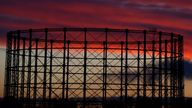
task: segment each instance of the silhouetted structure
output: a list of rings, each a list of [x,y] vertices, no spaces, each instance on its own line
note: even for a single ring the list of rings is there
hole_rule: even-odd
[[[175,99],[181,99],[183,96],[184,83],[183,85],[183,37],[178,34],[154,31],[146,30],[111,29],[93,28],[47,28],[45,29],[36,29],[12,31],[7,33],[7,48],[6,67],[5,92],[4,94],[6,98],[12,97],[22,104],[33,104],[38,105],[42,103],[51,106],[51,104],[65,105],[67,107],[86,107],[91,106],[107,108],[112,106],[115,107],[142,106],[146,105],[155,106],[167,105],[173,103]]]

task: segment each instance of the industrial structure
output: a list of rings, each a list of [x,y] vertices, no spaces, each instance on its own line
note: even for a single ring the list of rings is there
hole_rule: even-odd
[[[156,100],[162,104],[170,103],[172,99],[182,98],[184,94],[184,81],[183,76],[184,72],[183,67],[183,37],[179,34],[150,30],[111,29],[107,28],[46,28],[44,29],[35,29],[12,31],[7,33],[6,71],[5,76],[5,88],[4,96],[13,98],[24,104],[37,104],[41,103],[46,104],[53,102],[59,102],[66,106],[83,107],[94,105],[98,107],[106,108],[111,105],[116,104],[120,105],[125,108],[132,104],[136,103],[140,100],[145,100],[149,99]]]

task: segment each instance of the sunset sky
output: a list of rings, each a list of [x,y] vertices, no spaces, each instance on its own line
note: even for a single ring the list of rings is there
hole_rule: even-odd
[[[173,32],[182,34],[184,37],[184,48],[185,70],[185,96],[191,96],[192,98],[192,93],[188,92],[192,89],[192,24],[192,0],[29,0],[1,0],[0,3],[0,67],[0,96],[4,95],[3,94],[4,69],[5,61],[5,53],[6,33],[11,30],[26,29],[33,28],[58,27],[86,27],[107,28],[134,29],[156,29],[159,31]]]

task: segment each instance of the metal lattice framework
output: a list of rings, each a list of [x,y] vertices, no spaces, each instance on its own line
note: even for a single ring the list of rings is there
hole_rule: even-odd
[[[122,102],[126,104],[129,98],[150,97],[150,98],[167,99],[181,97],[183,96],[183,90],[184,86],[183,82],[183,37],[178,34],[154,31],[152,30],[137,30],[98,28],[47,28],[45,29],[36,29],[12,31],[7,33],[7,48],[6,69],[5,92],[5,97],[13,97],[20,100],[33,100],[33,101],[58,99],[65,102],[74,101],[81,104],[94,103],[118,102]]]

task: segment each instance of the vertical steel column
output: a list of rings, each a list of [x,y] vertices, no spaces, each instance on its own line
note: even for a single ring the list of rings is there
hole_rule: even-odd
[[[137,42],[138,47],[137,52],[138,50],[137,54],[138,52],[137,59],[137,99],[141,98],[140,97],[140,41]]]
[[[168,60],[167,62],[167,40],[165,40],[165,48],[164,46],[165,50],[165,53],[164,57],[165,55],[164,68],[164,79],[165,77],[164,84],[164,96],[166,104],[167,104],[168,90],[167,86],[168,82],[168,78],[167,80],[168,76],[167,70],[168,72],[167,64]]]
[[[86,67],[87,69],[87,38],[86,34],[87,32],[87,28],[84,28],[84,75],[83,73],[84,77],[83,90],[83,108],[85,108],[86,104],[86,81],[87,71]]]
[[[104,49],[103,54],[103,102],[106,103],[106,99],[107,87],[107,43],[108,39],[106,38],[108,37],[107,34],[108,30],[106,27],[105,32],[105,41],[103,43],[104,48],[103,51]]]
[[[5,83],[4,81],[5,86],[4,91],[4,97],[6,97],[10,96],[10,89],[11,77],[10,79],[11,75],[11,69],[10,69],[12,61],[12,53],[11,55],[12,49],[12,32],[8,32],[7,34],[7,38],[6,53],[6,64],[5,68],[6,66],[5,71],[6,71],[5,74],[5,81],[4,79]]]
[[[51,93],[52,95],[52,73],[53,75],[52,70],[52,65],[53,67],[52,63],[53,55],[52,56],[53,52],[53,40],[51,40],[50,43],[51,47],[50,48],[51,52],[50,50],[50,67],[49,80],[49,100],[51,100],[51,95],[52,97]]]
[[[174,66],[173,70],[174,74],[173,72],[173,82],[174,80],[173,87],[173,97],[176,98],[174,97],[178,96],[178,71],[177,58],[177,39],[174,39],[174,59],[173,63],[174,61],[173,66],[174,64],[173,68]]]
[[[123,95],[123,44],[124,44],[122,40],[121,42],[121,75],[120,80],[121,78],[121,82],[120,87],[121,85],[120,92],[120,99],[122,103]]]
[[[156,88],[155,79],[155,74],[156,76],[155,69],[155,42],[153,39],[152,44],[152,99],[156,98],[155,97],[155,86]]]
[[[170,97],[173,97],[175,91],[174,88],[174,80],[175,74],[174,76],[175,71],[174,73],[174,68],[177,68],[173,66],[174,62],[173,64],[173,53],[174,49],[173,51],[173,46],[174,42],[173,44],[173,38],[174,34],[172,32],[171,34],[171,51],[170,64],[171,68],[170,79]]]
[[[43,100],[47,99],[46,98],[46,81],[47,77],[46,79],[47,65],[47,44],[48,38],[47,40],[48,36],[47,38],[48,34],[48,30],[49,29],[45,28],[45,42],[44,51],[45,49],[44,56],[44,69],[43,82]]]
[[[34,96],[33,97],[35,102],[36,102],[36,98],[37,92],[36,94],[37,88],[37,77],[38,69],[37,71],[38,61],[38,39],[36,39],[35,42],[36,45],[35,50],[35,68],[34,81]]]
[[[180,35],[179,34],[178,41],[178,51],[179,55],[178,56],[178,61],[179,65],[178,63],[178,68],[179,76],[178,74],[179,79],[178,77],[179,83],[179,94],[178,94],[181,99],[184,95],[184,90],[183,92],[184,86],[184,77],[183,79],[184,75],[184,68],[183,64],[184,66],[183,61],[183,37]]]
[[[102,99],[103,97],[103,107],[105,108],[104,103],[105,105],[105,42],[103,42],[103,86],[102,91],[103,95]]]
[[[105,39],[106,39],[105,42],[105,101],[106,99],[107,95],[106,97],[107,91],[107,69],[108,65],[107,60],[108,56],[107,58],[108,44],[107,46],[108,42],[108,28],[105,29],[106,34]]]
[[[15,79],[16,73],[16,37],[14,32],[14,44],[13,48],[14,46],[13,53],[14,53],[13,56],[13,69],[12,67],[13,71],[12,73],[13,73],[11,77],[12,77],[12,89],[13,95],[15,98],[16,90],[16,86],[15,88],[16,84],[16,77]]]
[[[63,75],[62,88],[62,98],[64,101],[65,95],[64,96],[65,93],[65,70],[66,64],[65,66],[66,56],[66,33],[67,29],[65,27],[64,30],[64,35],[63,48]]]
[[[19,67],[20,69],[19,65],[20,63],[19,62],[20,58],[19,60],[20,54],[20,32],[18,29],[17,34],[17,56],[16,65],[17,63],[16,68],[17,68],[16,71],[16,87],[15,85],[16,89],[16,98],[18,98],[19,94],[18,95],[19,89],[19,84],[18,86],[19,82],[19,74],[20,72]]]
[[[70,45],[70,41],[68,39],[67,44],[67,66],[66,79],[66,99],[68,102],[68,94],[69,90],[68,92],[69,88],[68,86],[69,78],[69,56],[70,50],[69,52],[70,47],[69,49]]]
[[[26,40],[24,36],[23,41],[23,48],[22,61],[22,69],[21,82],[21,93],[20,93],[22,98],[24,98],[24,92],[25,78],[25,52],[26,48],[25,50],[25,45],[26,43],[25,42]]]
[[[28,64],[28,72],[27,85],[27,99],[30,99],[30,94],[31,90],[30,92],[31,88],[31,59],[32,45],[32,29],[30,29],[29,32],[29,51]]]
[[[146,35],[147,31],[145,29],[144,31],[144,62],[143,75],[144,76],[143,79],[144,80],[143,85],[143,96],[145,99],[146,95],[146,85],[147,87],[146,82],[146,68],[147,70],[146,63],[146,51],[147,53],[146,48]]]
[[[162,32],[159,32],[159,98],[161,101],[162,95]]]
[[[127,80],[128,74],[128,70],[127,72],[128,68],[128,29],[125,30],[126,34],[126,45],[125,52],[126,50],[125,59],[125,101],[124,105],[125,103],[125,108],[127,108],[127,104],[128,94],[128,78]]]
[[[103,102],[105,105],[106,94],[106,90],[105,86],[106,88],[105,84],[106,80],[105,82],[105,70],[106,66],[105,68],[106,64],[105,60],[106,58],[105,51],[106,47],[105,49],[106,45],[105,47],[105,42],[103,42]],[[103,107],[104,107],[104,106],[103,105]]]

